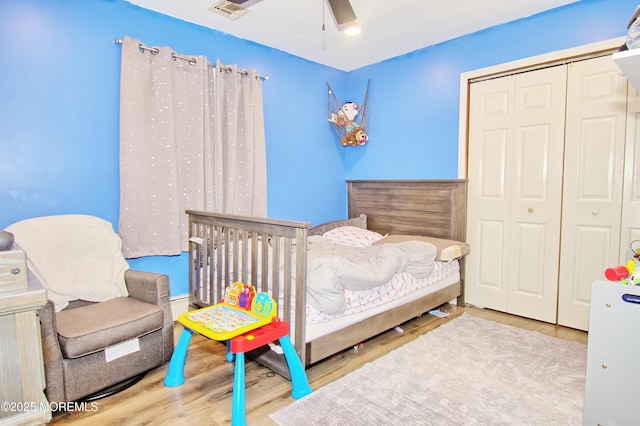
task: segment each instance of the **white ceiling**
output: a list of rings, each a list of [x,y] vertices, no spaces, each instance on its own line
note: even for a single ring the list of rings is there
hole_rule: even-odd
[[[286,52],[319,63],[345,71],[349,71],[496,25],[504,23],[578,1],[577,0],[350,0],[363,32],[358,36],[350,37],[338,32],[326,0],[262,0],[249,7],[249,12],[235,21],[207,10],[219,0],[128,0],[130,3],[196,24],[207,27]]]

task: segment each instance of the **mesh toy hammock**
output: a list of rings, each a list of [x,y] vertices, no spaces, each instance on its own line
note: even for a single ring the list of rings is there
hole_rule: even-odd
[[[369,115],[367,105],[370,80],[368,80],[365,97],[361,106],[352,102],[347,102],[343,104],[339,102],[328,82],[327,81],[329,106],[329,121],[339,137],[343,146],[352,146],[352,147],[364,145],[368,140],[367,130]]]

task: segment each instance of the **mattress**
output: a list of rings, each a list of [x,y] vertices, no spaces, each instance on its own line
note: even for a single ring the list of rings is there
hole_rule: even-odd
[[[347,297],[353,305],[350,304],[344,315],[332,316],[321,313],[308,305],[307,310],[306,341],[308,342],[369,318],[380,313],[385,312],[441,289],[460,281],[459,262],[455,260],[450,262],[435,262],[434,273],[426,279],[416,280],[407,274],[399,274],[390,282],[371,292],[356,292],[370,294],[347,294]]]

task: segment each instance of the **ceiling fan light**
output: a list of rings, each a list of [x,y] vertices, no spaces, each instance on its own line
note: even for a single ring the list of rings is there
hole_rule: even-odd
[[[344,31],[343,31],[345,35],[351,36],[355,36],[361,34],[362,31],[357,22],[354,21],[354,22],[349,25],[345,27]]]
[[[349,0],[327,0],[336,24],[338,31],[342,32],[346,35],[353,36],[360,34],[361,30],[358,24],[356,15],[354,12]]]

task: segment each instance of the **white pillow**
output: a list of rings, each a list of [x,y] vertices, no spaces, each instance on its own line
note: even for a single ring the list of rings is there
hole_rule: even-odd
[[[345,226],[333,229],[323,234],[323,237],[330,239],[334,244],[358,247],[366,247],[370,246],[375,242],[385,237],[380,234],[366,229],[353,226]]]

